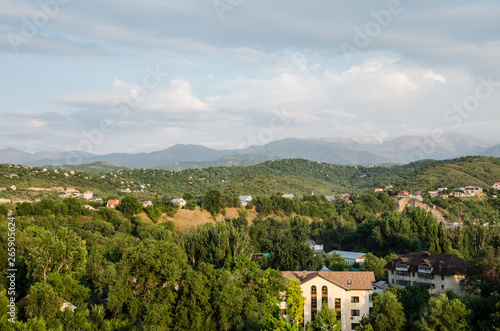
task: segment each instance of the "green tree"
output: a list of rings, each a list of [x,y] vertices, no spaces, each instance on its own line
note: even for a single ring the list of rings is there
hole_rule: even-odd
[[[301,284],[299,280],[295,278],[291,278],[288,283],[286,305],[287,303],[287,310],[292,322],[298,325],[303,322],[304,305],[306,298],[302,296]]]
[[[62,226],[55,235],[51,232],[40,228],[34,228],[34,232],[30,233],[31,241],[28,247],[28,255],[26,261],[28,272],[33,279],[46,281],[48,273],[53,272],[57,272],[63,274],[70,274],[76,277],[82,275],[85,271],[87,253],[85,241],[80,238],[76,233]]]
[[[442,294],[437,297],[430,298],[429,304],[425,310],[419,324],[419,328],[422,330],[431,331],[437,330],[444,331],[455,331],[470,330],[469,317],[471,312],[467,308],[460,300],[456,299],[450,300],[446,294]]]
[[[391,292],[388,292],[374,297],[372,313],[368,316],[368,321],[376,331],[392,331],[403,330],[406,320],[403,310],[402,304],[398,302],[396,295]]]
[[[107,308],[115,315],[121,314],[129,318],[134,323],[143,323],[149,326],[155,326],[161,329],[170,329],[173,321],[173,306],[177,294],[176,289],[187,266],[187,257],[181,247],[171,241],[158,241],[151,239],[145,239],[136,245],[127,247],[117,267],[117,271],[110,287]]]
[[[147,215],[152,221],[153,223],[157,223],[162,214],[161,211],[161,209],[150,205],[145,208],[145,211]]]
[[[365,259],[365,261],[360,269],[364,271],[373,271],[376,279],[379,280],[387,280],[387,270],[383,268],[387,263],[386,259],[382,258],[379,258],[371,253],[368,253]]]
[[[223,205],[221,199],[221,195],[219,191],[215,190],[210,190],[208,191],[207,191],[203,199],[203,207],[213,215],[214,217],[220,213],[223,207]]]
[[[25,308],[26,317],[32,318],[36,317],[44,319],[48,327],[56,327],[58,324],[57,317],[62,301],[58,293],[47,283],[43,282],[39,282],[30,287],[28,303]]]
[[[323,304],[320,312],[316,315],[315,320],[308,324],[306,330],[309,331],[342,331],[342,324],[340,320],[337,320],[337,315],[334,309],[329,308],[327,304]]]
[[[137,197],[135,196],[127,196],[122,199],[122,202],[118,205],[117,209],[121,211],[128,219],[136,214],[137,214],[141,213],[142,209],[142,207]]]

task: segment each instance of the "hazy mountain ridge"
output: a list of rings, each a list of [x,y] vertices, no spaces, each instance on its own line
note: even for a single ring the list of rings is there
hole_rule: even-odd
[[[405,164],[423,159],[432,159],[441,160],[470,155],[475,155],[500,157],[500,145],[492,146],[468,136],[458,134],[442,135],[438,140],[431,137],[413,136],[402,136],[388,141],[380,142],[371,141],[362,143],[350,138],[338,138],[304,139],[288,138],[271,142],[261,146],[254,145],[244,149],[230,150],[218,150],[199,145],[186,145],[178,144],[163,150],[147,153],[115,153],[103,155],[96,155],[84,152],[39,152],[30,154],[14,148],[0,149],[0,162],[22,164],[32,166],[60,165],[69,164],[77,165],[98,162],[108,162],[125,167],[138,168],[161,168],[173,170],[180,170],[189,167],[199,168],[211,166],[252,165],[271,159],[290,158],[299,158],[342,165],[368,165],[398,163]]]

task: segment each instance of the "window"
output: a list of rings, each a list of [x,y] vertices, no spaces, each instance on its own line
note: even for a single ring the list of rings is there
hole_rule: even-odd
[[[420,272],[421,271],[431,272],[429,271],[431,271],[431,267],[425,263],[421,263],[423,264],[420,264],[418,268]]]
[[[445,279],[444,275],[441,275],[441,280],[444,281]]]
[[[373,298],[373,294],[369,294],[369,302],[372,302]]]
[[[351,296],[351,303],[359,303],[359,296]]]
[[[445,286],[443,285],[441,285],[441,290],[444,291]]]
[[[314,320],[317,312],[317,290],[316,286],[312,286],[311,289],[311,320]]]
[[[325,305],[325,303],[328,307],[328,290],[327,286],[322,286],[322,305]]]
[[[351,330],[355,330],[357,326],[358,327],[361,325],[358,323],[351,323]]]
[[[341,299],[339,298],[335,298],[335,310],[337,314],[337,319],[340,320],[341,320]]]
[[[412,272],[412,277],[415,277],[415,272]]]
[[[396,268],[402,268],[406,269],[407,267],[406,263],[404,262],[398,262],[396,266]]]
[[[356,310],[358,309],[354,310],[351,310],[351,316],[360,316],[360,310]]]

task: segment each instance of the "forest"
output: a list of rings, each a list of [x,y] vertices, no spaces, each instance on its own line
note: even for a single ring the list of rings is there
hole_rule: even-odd
[[[10,256],[9,232],[15,235],[15,266],[7,265],[11,260],[5,258],[0,261],[3,282],[0,288],[0,329],[35,330],[299,330],[301,326],[284,322],[277,305],[284,297],[293,298],[297,286],[282,277],[280,270],[318,270],[325,265],[331,270],[354,270],[337,255],[315,254],[306,242],[309,238],[325,246],[325,251],[336,249],[369,252],[365,264],[353,266],[357,270],[373,271],[378,281],[388,277],[384,265],[396,254],[426,250],[437,253],[451,253],[470,261],[472,265],[464,283],[470,294],[460,297],[451,291],[432,298],[426,290],[415,286],[392,289],[375,298],[372,314],[363,321],[362,329],[387,330],[494,330],[500,326],[500,198],[492,196],[474,200],[448,199],[438,207],[461,224],[449,230],[430,213],[421,208],[409,208],[397,213],[395,200],[384,191],[353,196],[351,202],[328,203],[323,195],[305,195],[301,198],[285,199],[279,194],[257,196],[249,206],[240,208],[239,217],[216,223],[210,223],[180,231],[172,221],[158,222],[158,214],[175,214],[178,208],[165,199],[156,198],[153,205],[143,209],[137,197],[128,194],[116,210],[96,205],[96,212],[83,208],[81,198],[43,199],[37,202],[17,204],[10,216],[9,204],[0,205],[0,256]],[[208,190],[199,200],[189,193],[183,195],[193,205],[208,210],[214,216],[238,205],[238,198],[224,198],[218,190]],[[321,323],[335,327],[335,316],[325,309],[315,322],[308,325],[307,330],[321,330]],[[15,269],[16,322],[9,321],[11,280],[8,269]],[[247,218],[248,211],[255,208],[259,217],[250,223]],[[253,253],[267,253],[268,258],[252,261]],[[143,211],[151,218],[146,222],[137,215]],[[60,310],[64,302],[75,308]]]

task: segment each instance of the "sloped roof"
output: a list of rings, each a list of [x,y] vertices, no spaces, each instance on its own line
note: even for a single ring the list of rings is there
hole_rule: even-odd
[[[346,290],[372,290],[372,284],[375,280],[374,273],[370,271],[364,272],[338,271],[283,271],[282,274],[285,278],[297,278],[302,284],[316,277],[320,277]]]
[[[404,262],[409,266],[408,271],[418,271],[418,267],[423,261],[432,268],[432,274],[441,275],[465,275],[469,266],[469,262],[451,254],[438,254],[430,253],[412,252],[397,258],[395,258],[390,262],[386,264],[385,268],[391,270],[396,270],[396,265],[399,261]],[[441,266],[441,270],[439,270],[439,266]]]
[[[360,252],[344,251],[337,250],[334,250],[326,254],[332,255],[334,253],[339,256],[345,259],[353,259],[353,260],[365,258],[367,253]]]

